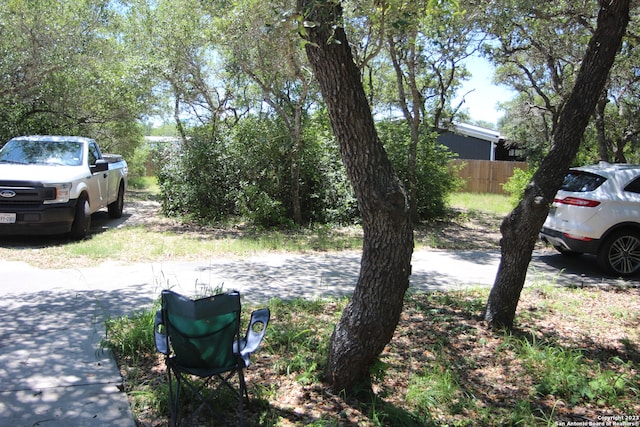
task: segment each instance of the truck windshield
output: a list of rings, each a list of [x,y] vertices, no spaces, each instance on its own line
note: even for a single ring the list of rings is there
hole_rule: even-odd
[[[68,141],[29,140],[25,139],[15,139],[8,142],[0,151],[0,163],[27,164],[41,164],[52,165],[79,166],[82,164],[82,145],[80,142]]]

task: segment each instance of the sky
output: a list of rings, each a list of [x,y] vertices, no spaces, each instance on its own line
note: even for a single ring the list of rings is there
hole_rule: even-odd
[[[492,83],[494,68],[486,59],[474,56],[466,64],[473,77],[464,83],[462,87],[458,92],[458,97],[454,98],[453,105],[457,105],[464,94],[472,90],[474,90],[465,97],[465,102],[462,107],[467,109],[472,119],[485,121],[496,124],[498,120],[503,114],[497,107],[497,103],[511,100],[514,96],[514,92],[510,89],[504,86],[497,86]]]

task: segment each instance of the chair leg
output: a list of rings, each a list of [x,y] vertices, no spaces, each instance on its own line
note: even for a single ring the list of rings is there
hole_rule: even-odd
[[[184,387],[200,401],[200,405],[189,417],[197,417],[197,415],[204,406],[222,423],[226,426],[229,425],[223,414],[216,409],[211,403],[211,398],[220,393],[221,388],[228,387],[238,400],[238,425],[244,427],[244,401],[249,399],[243,370],[242,368],[222,374],[216,376],[205,380],[203,389],[201,389],[187,379],[182,377],[180,372],[168,366],[167,371],[169,386],[169,392],[171,416],[170,425],[173,427],[177,427],[180,421],[179,414],[179,401],[184,379]],[[215,388],[208,393],[205,392],[209,385],[209,381],[215,378],[217,377],[219,382]],[[238,389],[235,389],[230,382],[231,378],[237,374],[238,376]],[[175,391],[174,388],[174,378],[175,380]]]
[[[180,399],[180,387],[181,387],[179,375],[177,374],[174,375],[176,383],[175,384],[175,395],[173,390],[172,369],[173,368],[167,367],[169,394],[170,420],[170,425],[173,427],[177,427],[178,423],[179,397]]]
[[[248,403],[248,394],[244,377],[243,370],[241,367],[238,371],[239,383],[239,391],[238,395],[239,403],[239,423],[240,427],[244,427],[243,410],[243,402],[246,397]]]
[[[217,376],[221,380],[221,384],[219,384],[213,389],[208,389],[215,377],[211,377],[204,379],[204,383],[198,386],[184,378],[184,386],[200,403],[198,407],[188,417],[195,420],[203,408],[207,408],[212,415],[225,426],[230,426],[223,414],[212,405],[212,398],[216,396],[220,391],[220,389],[227,381],[222,381],[223,377]],[[173,373],[175,375],[181,378],[179,373]]]

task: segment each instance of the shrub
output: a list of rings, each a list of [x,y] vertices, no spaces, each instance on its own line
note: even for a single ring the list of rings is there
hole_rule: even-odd
[[[195,131],[188,140],[180,145],[173,145],[165,147],[155,154],[155,161],[162,166],[157,170],[158,183],[161,189],[163,210],[166,214],[174,216],[185,216],[198,221],[212,221],[219,220],[235,212],[235,204],[230,195],[234,193],[237,180],[234,171],[234,164],[228,161],[224,142],[207,134],[206,129],[200,129]]]
[[[433,132],[423,132],[418,145],[416,156],[415,174],[416,180],[416,207],[418,219],[425,221],[436,219],[446,214],[448,195],[459,187],[459,181],[450,170],[449,163],[453,156],[447,148],[437,142],[437,134]],[[405,122],[388,122],[378,123],[378,130],[380,137],[384,144],[395,171],[405,184],[405,188],[409,188],[409,178],[411,174],[407,161],[410,144],[410,134]]]
[[[503,184],[503,189],[509,194],[511,203],[514,207],[517,206],[524,195],[524,191],[531,180],[535,171],[533,168],[525,170],[516,168],[513,175],[507,182]]]
[[[128,182],[131,187],[142,187],[143,178],[148,174],[146,166],[147,161],[149,158],[151,150],[148,145],[142,145],[137,147],[131,156],[126,159],[128,167]]]
[[[280,201],[274,199],[264,191],[259,189],[256,185],[248,185],[240,191],[237,201],[239,212],[243,217],[249,220],[254,224],[266,227],[271,227],[283,224],[287,222],[286,212]]]

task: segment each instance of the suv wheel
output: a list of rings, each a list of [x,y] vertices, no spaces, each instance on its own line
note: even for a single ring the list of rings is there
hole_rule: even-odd
[[[603,243],[597,255],[599,265],[609,273],[620,276],[630,276],[637,272],[640,268],[640,234],[636,232],[628,230],[622,230],[611,234]]]

